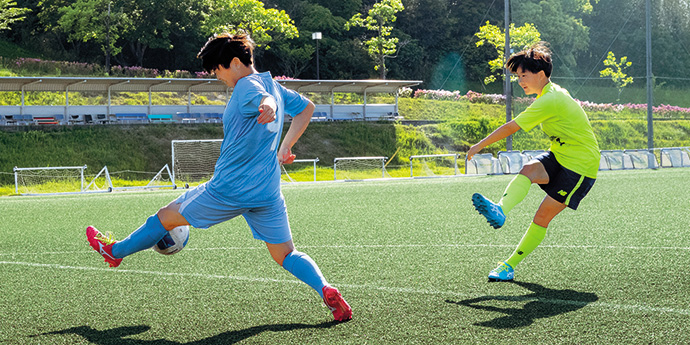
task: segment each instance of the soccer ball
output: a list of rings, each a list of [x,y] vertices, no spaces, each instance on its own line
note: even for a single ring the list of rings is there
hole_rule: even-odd
[[[183,226],[179,226],[169,231],[157,244],[152,247],[155,251],[161,254],[167,255],[171,255],[176,253],[182,250],[186,245],[189,239],[189,226],[185,225]]]

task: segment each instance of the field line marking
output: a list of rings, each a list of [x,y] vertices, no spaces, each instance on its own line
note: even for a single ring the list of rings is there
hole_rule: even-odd
[[[309,245],[297,246],[301,249],[347,249],[370,248],[455,248],[513,248],[517,245],[511,244],[368,244],[364,245]],[[583,245],[550,245],[540,245],[539,248],[566,249],[599,249],[622,250],[648,250],[690,251],[690,247],[652,246],[654,247],[630,246]],[[51,255],[82,254],[91,252],[91,250],[86,249],[82,251],[29,252],[7,253],[0,253],[0,256],[29,255]],[[265,247],[224,247],[202,248],[193,248],[187,247],[184,251],[223,250],[265,250]]]
[[[94,271],[116,273],[125,273],[147,275],[202,278],[211,279],[226,279],[240,281],[271,283],[279,283],[302,284],[302,282],[296,279],[288,280],[284,279],[262,278],[223,275],[192,273],[181,273],[139,270],[113,269],[94,267],[73,266],[56,264],[46,264],[26,262],[22,262],[0,261],[0,265],[14,265],[43,268],[49,268],[71,270]],[[573,305],[587,307],[595,307],[618,310],[627,310],[643,312],[668,313],[686,315],[690,316],[690,309],[663,307],[652,307],[644,305],[629,305],[608,303],[599,301],[590,303],[586,302],[569,300],[534,298],[518,296],[488,296],[498,299],[521,301],[538,301],[548,303],[566,305]],[[362,285],[348,284],[338,284],[338,287],[367,290],[376,290],[397,293],[452,296],[460,298],[472,298],[485,297],[485,295],[453,292],[428,289],[403,288],[379,286],[366,284]]]

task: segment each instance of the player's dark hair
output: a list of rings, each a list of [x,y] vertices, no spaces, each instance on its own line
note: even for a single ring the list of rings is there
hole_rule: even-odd
[[[236,56],[246,67],[252,65],[253,61],[253,51],[255,44],[248,34],[242,33],[234,34],[223,33],[225,34],[215,35],[211,37],[197,55],[197,58],[202,59],[202,64],[203,68],[206,72],[210,73],[220,66],[225,68],[229,68],[232,61]]]
[[[540,71],[544,71],[546,77],[550,78],[553,67],[551,53],[545,42],[538,42],[529,48],[511,55],[506,64],[506,68],[513,73],[516,73],[518,68],[534,73],[538,73]]]

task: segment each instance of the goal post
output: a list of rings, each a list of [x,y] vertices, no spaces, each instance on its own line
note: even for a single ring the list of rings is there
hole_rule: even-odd
[[[14,166],[15,193],[23,195],[39,195],[52,194],[56,185],[60,185],[60,190],[66,191],[59,194],[70,193],[77,193],[84,192],[85,188],[85,183],[84,172],[87,166],[83,166],[40,167],[21,168]],[[20,185],[22,189],[22,193],[20,193]]]
[[[320,161],[318,157],[313,159],[295,159],[292,163],[288,165],[291,168],[286,168],[286,165],[281,165],[281,181],[293,183],[297,182],[289,175],[300,168],[291,169],[296,166],[295,163],[312,163],[313,171],[313,181],[316,182],[317,180],[316,169],[317,171],[316,163]]]
[[[373,157],[340,157],[334,158],[334,180],[337,180],[339,171],[345,180],[350,180],[376,178],[376,177],[380,168],[381,178],[386,178],[386,173],[385,164],[387,157],[381,156],[375,156]]]

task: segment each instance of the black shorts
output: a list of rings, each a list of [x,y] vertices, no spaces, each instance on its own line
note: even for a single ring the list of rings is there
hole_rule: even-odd
[[[572,171],[562,166],[556,159],[553,153],[549,151],[534,158],[542,163],[549,177],[549,184],[538,184],[548,195],[557,201],[564,204],[571,209],[576,210],[580,202],[587,194],[596,180],[592,178],[586,177]]]

